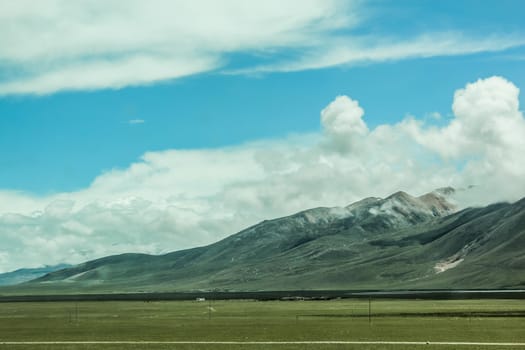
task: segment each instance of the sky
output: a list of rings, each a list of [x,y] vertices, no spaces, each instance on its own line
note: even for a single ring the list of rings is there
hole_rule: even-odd
[[[0,0],[0,272],[60,263],[73,263],[124,252],[162,253],[211,243],[261,221],[320,206],[344,206],[368,196],[384,197],[400,189],[418,196],[440,187],[453,186],[459,190],[455,202],[461,207],[525,198],[525,126],[520,89],[525,88],[525,2],[518,0],[455,1],[405,0],[330,0],[248,1],[244,0],[138,1]]]

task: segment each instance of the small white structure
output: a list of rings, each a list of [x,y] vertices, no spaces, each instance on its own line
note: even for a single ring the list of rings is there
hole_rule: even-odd
[[[199,297],[197,298],[196,299],[197,302],[202,302],[206,301],[206,299],[202,297]]]

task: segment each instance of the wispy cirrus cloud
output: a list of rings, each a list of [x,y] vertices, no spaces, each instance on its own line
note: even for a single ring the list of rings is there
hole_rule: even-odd
[[[103,1],[73,2],[60,0],[26,1],[4,1],[0,2],[0,67],[9,78],[0,82],[0,94],[46,94],[64,90],[88,90],[148,84],[213,70],[223,66],[227,55],[231,53],[309,46],[311,42],[320,41],[332,31],[352,25],[355,21],[353,13],[354,2],[335,0],[304,0],[249,2],[238,0],[213,1],[197,0],[191,2],[178,0],[128,1]]]
[[[49,94],[64,90],[91,90],[153,84],[205,72],[218,71],[237,74],[259,74],[269,72],[287,72],[406,59],[500,51],[523,45],[525,41],[520,33],[486,33],[466,34],[459,30],[448,32],[415,32],[411,34],[362,33],[372,15],[365,2],[337,0],[303,0],[248,2],[241,0],[209,1],[156,0],[145,2],[137,0],[73,2],[61,0],[15,1],[2,0],[0,6],[0,76],[0,95],[27,94]],[[264,59],[250,61],[247,66],[239,67],[232,61],[232,56],[239,53]]]
[[[289,72],[318,69],[341,66],[350,67],[358,65],[400,60],[405,59],[474,54],[484,52],[495,52],[525,45],[525,38],[517,34],[495,35],[484,37],[472,35],[466,35],[460,32],[434,32],[407,38],[393,37],[370,36],[358,37],[352,36],[331,38],[323,44],[316,47],[306,49],[297,54],[294,58],[268,64],[262,64],[240,69],[226,70],[225,74],[255,74],[275,72]]]

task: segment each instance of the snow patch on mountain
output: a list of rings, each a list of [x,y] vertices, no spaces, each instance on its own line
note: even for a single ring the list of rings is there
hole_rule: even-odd
[[[308,210],[301,213],[304,217],[308,223],[312,224],[321,223],[328,223],[335,220],[338,220],[353,216],[352,212],[346,208],[338,207],[332,207],[330,208],[317,208]]]

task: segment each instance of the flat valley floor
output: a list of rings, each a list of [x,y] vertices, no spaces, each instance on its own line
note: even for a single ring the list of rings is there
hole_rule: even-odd
[[[55,349],[59,350],[170,349],[231,349],[235,350],[248,349],[371,349],[525,349],[525,300],[383,300],[344,299],[328,301],[177,301],[149,302],[145,301],[61,302],[30,302],[0,303],[0,349]]]

